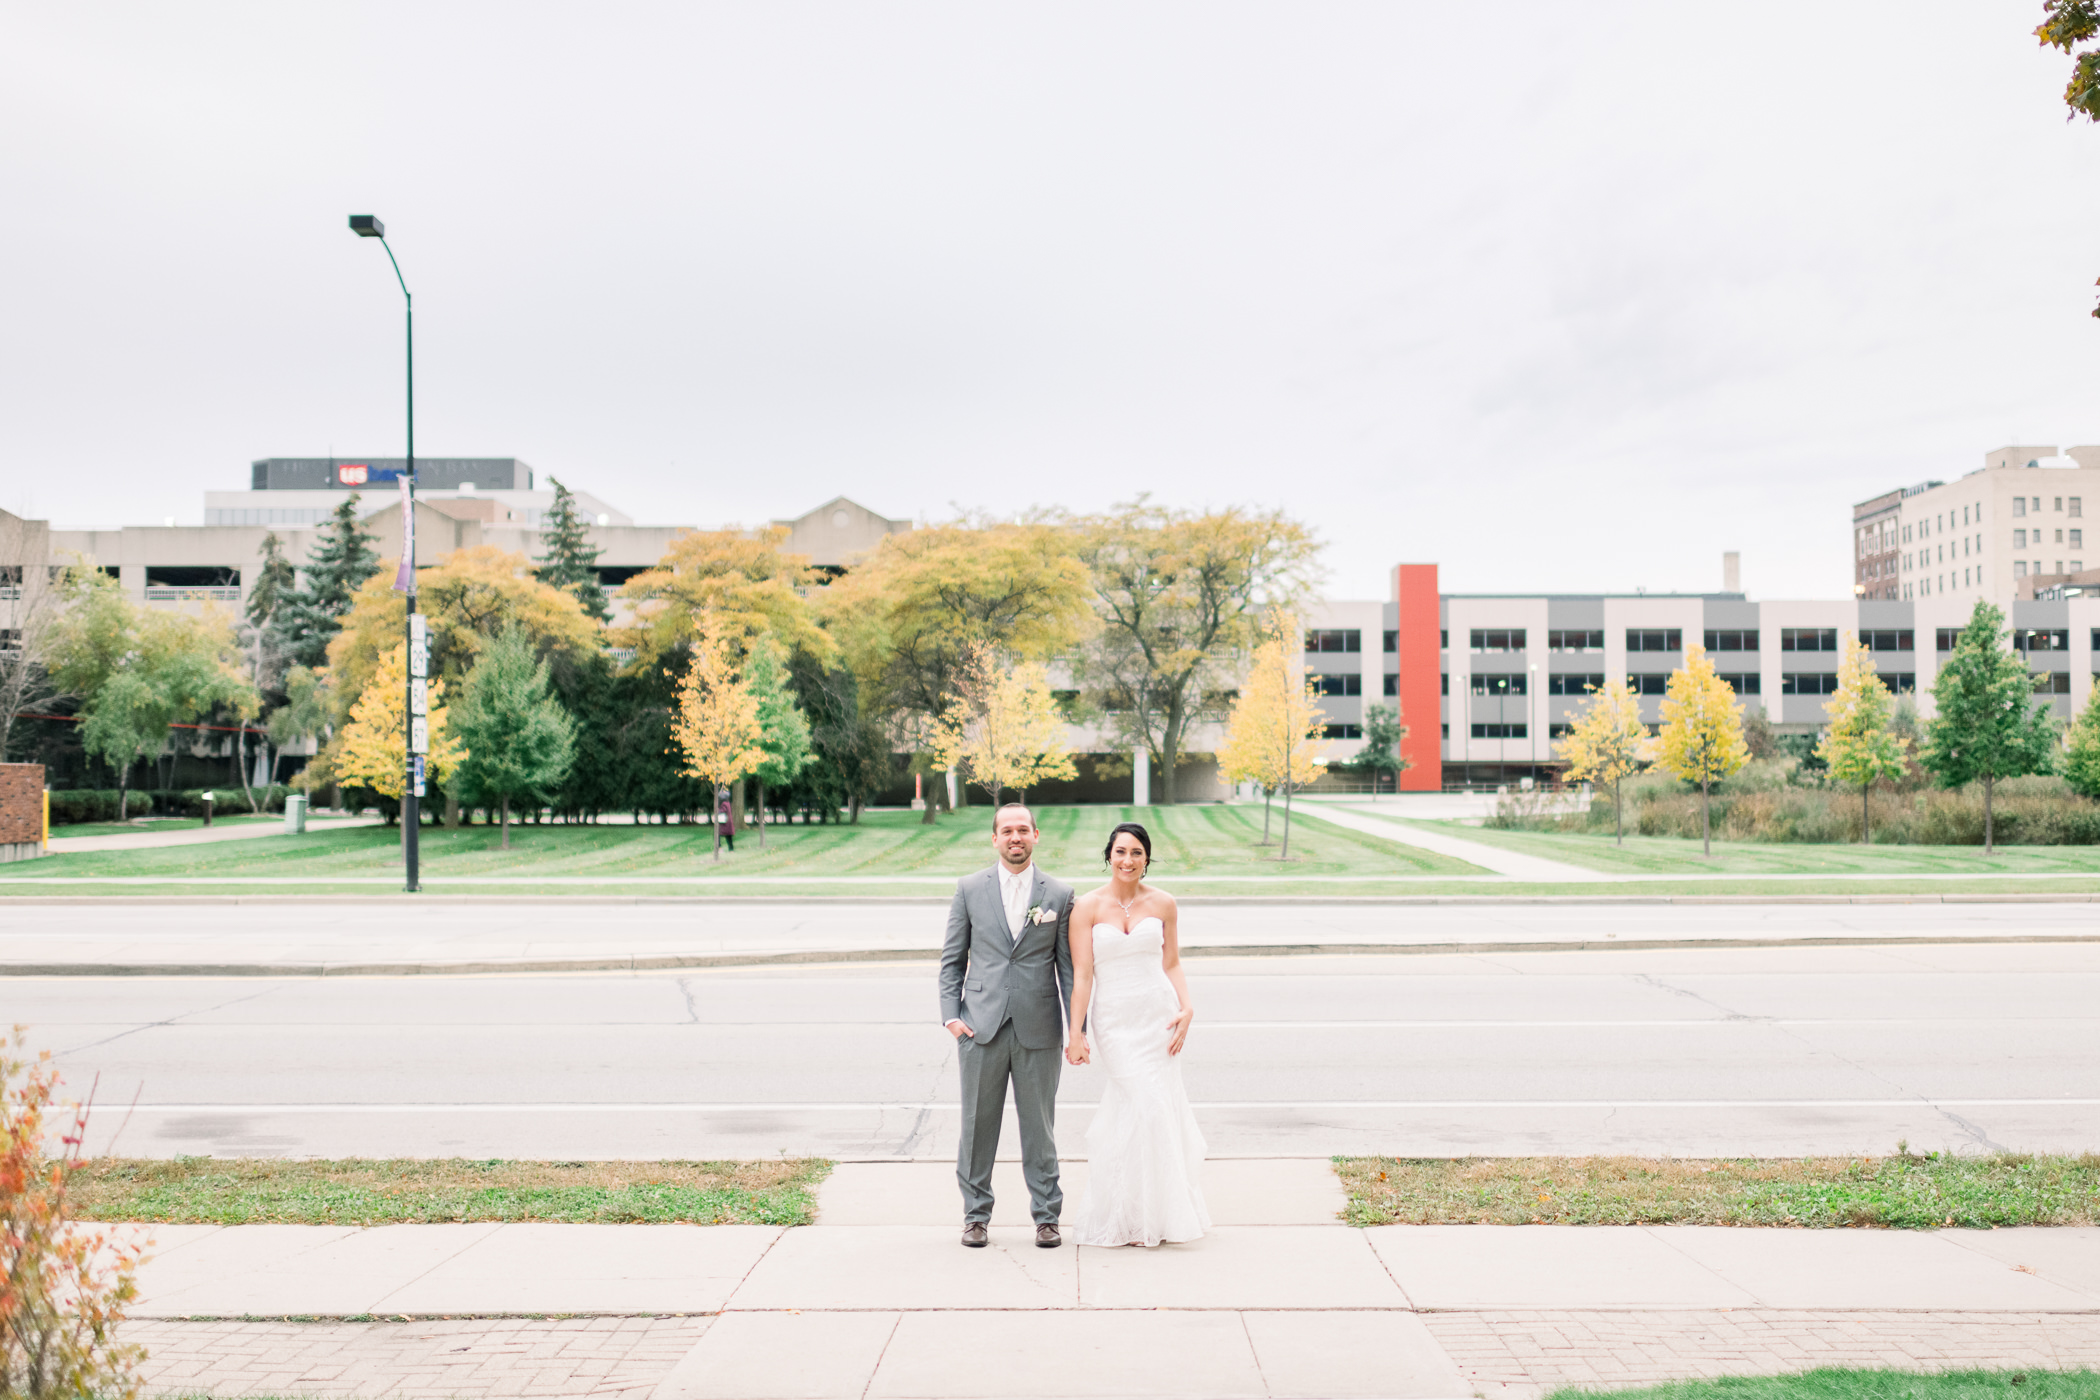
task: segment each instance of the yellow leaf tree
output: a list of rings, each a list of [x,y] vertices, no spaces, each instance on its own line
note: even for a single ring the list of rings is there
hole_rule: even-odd
[[[1002,665],[994,648],[980,645],[970,650],[958,674],[951,707],[935,729],[933,759],[942,769],[953,769],[988,793],[995,808],[1008,788],[1024,792],[1042,780],[1075,778],[1077,771],[1064,740],[1065,723],[1041,664]]]
[[[1742,709],[1732,688],[1718,676],[1703,646],[1695,643],[1687,647],[1684,665],[1671,675],[1661,709],[1663,722],[1657,742],[1657,765],[1685,781],[1699,784],[1702,796],[1702,853],[1710,857],[1710,785],[1739,771],[1750,758],[1744,737]]]
[[[1593,689],[1591,702],[1574,721],[1569,732],[1556,746],[1557,755],[1568,764],[1566,775],[1569,779],[1609,785],[1612,793],[1616,843],[1623,845],[1623,818],[1621,804],[1621,781],[1634,773],[1647,761],[1652,743],[1639,714],[1638,702],[1625,681],[1609,681],[1600,689]]]
[[[406,740],[405,736],[407,649],[405,641],[384,654],[351,708],[349,720],[334,742],[334,773],[338,781],[368,787],[386,797],[399,801],[406,788]],[[429,751],[426,757],[426,786],[440,787],[467,751],[449,731],[443,699],[445,686],[442,680],[429,681],[427,710]]]
[[[679,708],[672,725],[673,739],[686,758],[681,771],[709,785],[709,823],[715,834],[714,859],[720,858],[720,829],[715,820],[716,793],[754,773],[767,760],[759,699],[736,668],[736,642],[721,623],[708,619],[691,645],[691,663],[679,690]]]
[[[1848,633],[1846,653],[1838,673],[1838,690],[1824,706],[1830,722],[1816,749],[1826,762],[1834,779],[1859,786],[1862,798],[1862,844],[1871,842],[1869,792],[1877,779],[1899,777],[1905,772],[1907,743],[1891,730],[1895,703],[1886,685],[1878,677],[1872,655],[1857,635]]]
[[[749,640],[768,634],[787,652],[803,651],[827,661],[836,653],[832,638],[818,626],[806,594],[825,581],[825,574],[810,567],[806,556],[782,552],[789,530],[773,526],[751,533],[735,529],[687,532],[677,537],[657,565],[627,581],[619,593],[633,608],[632,622],[613,631],[616,642],[634,649],[639,664],[646,666],[694,641],[711,626],[728,639],[739,659]]]
[[[1295,786],[1316,779],[1326,760],[1322,753],[1325,716],[1303,671],[1300,655],[1286,648],[1284,637],[1296,642],[1299,632],[1295,618],[1284,618],[1279,627],[1280,636],[1260,645],[1228,719],[1226,739],[1218,754],[1220,770],[1231,781],[1253,781],[1264,788],[1265,803],[1263,845],[1269,842],[1269,798],[1280,789],[1285,797],[1283,840],[1279,858],[1287,861],[1291,794]]]

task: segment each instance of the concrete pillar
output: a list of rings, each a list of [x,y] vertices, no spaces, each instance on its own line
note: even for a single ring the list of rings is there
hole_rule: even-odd
[[[951,769],[946,771],[945,777],[947,792],[948,805],[950,810],[956,810],[959,805],[958,777],[955,770]]]
[[[1150,803],[1150,763],[1149,750],[1141,746],[1133,749],[1133,804],[1142,806]]]

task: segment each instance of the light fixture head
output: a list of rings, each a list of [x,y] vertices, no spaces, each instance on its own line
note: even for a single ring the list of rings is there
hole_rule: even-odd
[[[349,228],[360,237],[378,237],[384,239],[384,224],[375,216],[367,214],[352,214],[348,220]]]

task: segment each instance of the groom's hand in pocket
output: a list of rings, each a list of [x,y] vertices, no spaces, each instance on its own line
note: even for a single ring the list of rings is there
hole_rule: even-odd
[[[949,1030],[958,1042],[965,1037],[974,1038],[974,1033],[965,1023],[958,1019],[947,1022],[945,1028]]]

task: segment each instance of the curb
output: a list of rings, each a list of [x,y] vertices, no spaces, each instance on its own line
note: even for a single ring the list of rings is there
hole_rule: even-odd
[[[1336,905],[1411,907],[1458,906],[1636,906],[2100,903],[2100,893],[1989,892],[1832,894],[1807,894],[1389,895],[1176,895],[1178,905],[1278,907]],[[488,895],[420,893],[412,897],[419,903],[471,905],[509,905],[582,904],[596,906],[661,905],[907,905],[944,907],[952,902],[952,895]],[[406,895],[396,890],[368,894],[138,895],[0,895],[0,909],[16,907],[104,905],[172,906],[311,905],[365,905]]]
[[[0,977],[379,977],[671,971],[747,967],[938,961],[940,949],[927,948],[629,957],[377,963],[206,963],[180,964],[0,963]],[[1182,949],[1186,958],[1461,955],[1710,949],[2041,945],[2100,943],[2100,933],[2003,937],[1945,936],[1750,938],[1454,942],[1413,944],[1325,943],[1196,946]]]

